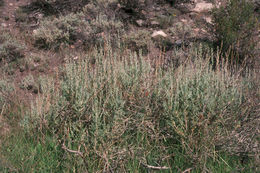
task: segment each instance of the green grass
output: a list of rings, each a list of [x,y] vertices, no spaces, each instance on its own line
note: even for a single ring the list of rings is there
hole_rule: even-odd
[[[61,149],[57,148],[51,139],[45,138],[44,142],[37,141],[31,136],[26,136],[26,133],[20,132],[13,135],[4,140],[8,141],[2,146],[1,156],[5,158],[0,158],[3,162],[0,167],[0,171],[7,172],[60,172],[61,168],[60,164],[63,153]]]
[[[241,157],[224,151],[222,147],[218,147],[221,139],[229,139],[231,132],[236,131],[240,126],[244,109],[252,108],[240,106],[248,102],[248,85],[242,77],[230,73],[224,62],[217,64],[216,71],[211,68],[210,61],[216,55],[207,48],[200,47],[190,50],[190,59],[178,68],[165,70],[153,65],[140,55],[130,53],[122,55],[120,51],[115,51],[107,44],[104,50],[94,50],[90,55],[81,54],[77,61],[67,56],[68,61],[61,70],[62,79],[49,77],[39,79],[42,92],[32,104],[20,123],[22,129],[19,134],[14,134],[5,141],[1,153],[5,162],[3,171],[13,169],[19,172],[108,172],[112,171],[119,172],[149,172],[147,165],[154,166],[168,167],[169,169],[158,172],[179,172],[191,168],[193,172],[209,171],[214,172],[228,172],[243,169],[253,173],[254,169],[249,166],[254,165],[255,160],[250,158],[244,166],[240,161]]]
[[[53,143],[53,139],[49,138],[45,138],[44,142],[36,141],[34,137],[26,136],[24,132],[18,132],[7,138],[1,150],[0,165],[0,171],[3,172],[71,172],[75,170],[71,162],[66,159],[64,151]],[[232,156],[225,154],[221,154],[217,159],[208,161],[207,168],[213,172],[229,172],[241,170],[244,172],[255,172],[252,166],[253,160],[249,160],[248,164],[241,164],[240,159],[242,158],[236,156]],[[174,157],[169,164],[171,164],[171,170],[162,170],[157,172],[178,172],[181,170],[183,171],[187,169],[192,168],[192,173],[201,172],[201,170],[194,168],[192,164],[188,160],[184,154],[176,150]],[[127,160],[124,166],[125,172],[147,172],[147,169],[141,165],[138,158],[131,158]],[[147,157],[148,163],[156,165],[156,162],[151,161],[156,154],[151,154],[150,157]],[[93,164],[89,171],[98,171],[98,168],[95,168]]]

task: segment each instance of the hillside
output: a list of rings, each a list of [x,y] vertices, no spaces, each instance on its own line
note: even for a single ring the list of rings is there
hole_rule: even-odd
[[[259,155],[260,149],[259,138],[260,116],[260,32],[259,17],[260,2],[256,0],[84,0],[0,0],[0,172],[183,172],[258,172],[260,163]]]

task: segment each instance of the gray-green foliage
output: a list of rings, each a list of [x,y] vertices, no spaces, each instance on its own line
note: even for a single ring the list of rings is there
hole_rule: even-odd
[[[70,166],[82,171],[87,169],[91,171],[104,170],[126,171],[129,167],[142,170],[139,166],[135,167],[136,162],[154,164],[159,160],[166,158],[161,164],[171,167],[174,159],[166,157],[175,154],[177,147],[181,147],[187,157],[191,159],[189,163],[195,163],[202,170],[204,165],[211,159],[216,159],[216,152],[215,147],[219,135],[227,135],[229,131],[234,129],[238,122],[239,106],[243,102],[242,98],[243,92],[240,87],[241,83],[229,74],[224,68],[220,71],[213,71],[203,58],[200,50],[194,54],[198,60],[179,67],[177,71],[171,70],[166,72],[159,69],[153,69],[150,63],[134,54],[123,58],[108,49],[107,52],[99,51],[77,62],[70,62],[66,64],[63,71],[65,77],[57,84],[52,78],[42,82],[41,88],[43,93],[32,106],[32,110],[28,115],[24,124],[26,128],[42,135],[53,137],[56,144],[66,151],[66,160],[70,162]]]
[[[91,28],[85,20],[83,15],[81,13],[79,14],[70,14],[66,16],[62,16],[59,18],[55,18],[54,20],[50,19],[46,19],[41,23],[39,28],[38,29],[34,31],[34,35],[33,35],[37,45],[41,47],[45,47],[49,48],[53,47],[56,48],[60,46],[60,44],[64,43],[65,44],[69,44],[75,42],[79,33],[82,32],[86,33],[90,31]]]
[[[83,12],[81,13],[73,14],[69,14],[65,16],[62,16],[53,20],[51,19],[46,19],[42,21],[39,28],[35,30],[33,36],[35,40],[35,44],[40,47],[49,48],[59,48],[61,45],[66,44],[64,45],[72,44],[79,40],[82,42],[85,47],[93,47],[103,43],[103,39],[102,34],[110,34],[114,36],[122,29],[122,24],[116,21],[108,19],[108,17],[104,15],[97,16],[95,20],[87,21],[87,17]]]
[[[0,63],[1,61],[5,62],[9,62],[16,61],[16,60],[21,58],[24,57],[24,46],[15,39],[10,35],[9,34],[4,32],[0,32],[0,34],[3,34],[0,37]]]

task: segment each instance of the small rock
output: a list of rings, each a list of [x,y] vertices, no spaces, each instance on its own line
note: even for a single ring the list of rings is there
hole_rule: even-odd
[[[212,20],[211,17],[204,17],[205,21],[210,24],[212,24]]]
[[[144,25],[144,21],[140,19],[141,20],[137,20],[136,23],[139,27],[142,27]]]
[[[201,30],[198,28],[196,28],[192,30],[196,33],[197,33]]]
[[[187,23],[189,21],[186,19],[182,19],[180,20],[184,23]]]
[[[5,23],[1,23],[2,28],[3,27],[7,27],[8,25]]]
[[[158,31],[154,31],[152,35],[153,38],[158,36],[167,37],[167,33],[166,35],[162,30]]]
[[[155,9],[156,11],[160,11],[162,9],[160,7],[156,7]]]
[[[141,10],[141,14],[146,15],[147,15],[147,12],[143,10]]]
[[[35,30],[34,28],[33,33],[35,36],[38,32],[38,30],[36,29]]]
[[[44,15],[43,13],[39,13],[38,15],[37,13],[37,18],[40,19],[41,19],[45,16]]]
[[[201,3],[197,3],[195,7],[192,11],[200,13],[201,12],[203,12],[211,10],[213,8],[213,4],[212,3],[200,2]]]
[[[39,66],[40,65],[36,63],[32,65],[35,67],[35,68]]]

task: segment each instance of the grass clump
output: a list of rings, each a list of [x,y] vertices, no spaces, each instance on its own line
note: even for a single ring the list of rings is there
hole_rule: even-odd
[[[248,56],[253,57],[256,41],[254,37],[255,32],[259,26],[258,27],[258,22],[256,17],[254,14],[254,10],[253,5],[249,2],[245,0],[239,1],[241,0],[231,0],[226,7],[221,7],[218,9],[213,10],[213,18],[215,26],[215,32],[220,46],[222,43],[224,52],[230,48],[240,55],[238,61],[245,59],[242,57]]]
[[[33,171],[38,172],[62,172],[62,171],[59,159],[62,155],[62,151],[58,148],[55,148],[55,146],[51,139],[45,139],[45,143],[40,143],[31,136],[25,135],[20,128],[20,132],[15,131],[9,136],[3,139],[3,145],[0,147],[2,148],[0,152],[1,155],[0,160],[0,165],[1,163],[0,170],[2,172],[29,172]],[[7,153],[8,153],[8,157],[5,157]]]

